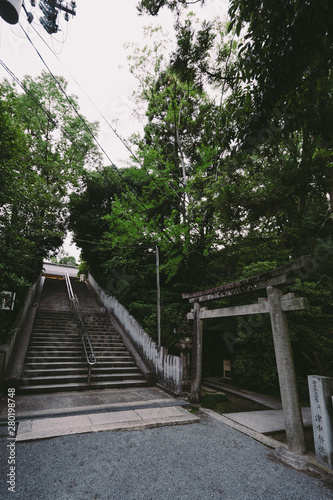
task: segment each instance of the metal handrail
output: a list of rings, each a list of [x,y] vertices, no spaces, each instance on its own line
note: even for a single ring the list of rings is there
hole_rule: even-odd
[[[85,324],[84,319],[82,315],[81,308],[77,296],[73,292],[72,286],[70,281],[69,274],[65,272],[65,279],[69,298],[72,302],[75,315],[76,321],[78,325],[83,346],[85,354],[89,369],[88,372],[88,384],[90,384],[91,372],[92,366],[96,364],[97,362]]]

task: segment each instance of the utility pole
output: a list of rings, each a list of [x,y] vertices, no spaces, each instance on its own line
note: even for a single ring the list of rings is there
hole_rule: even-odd
[[[158,247],[156,244],[156,265],[157,285],[157,317],[158,337],[158,347],[161,347],[161,302],[160,285],[159,264],[159,254]]]
[[[40,18],[40,21],[45,30],[50,34],[57,33],[58,31],[58,25],[56,24],[57,18],[59,11],[65,11],[65,20],[68,21],[70,13],[74,17],[76,14],[75,10],[76,6],[76,2],[71,0],[70,5],[62,6],[62,0],[40,0],[39,6],[42,11],[44,16]]]
[[[66,5],[62,5],[64,0],[40,0],[38,5],[44,15],[40,19],[40,23],[49,34],[57,33],[59,29],[58,23],[56,24],[59,13],[62,10],[65,14],[65,20],[69,22],[69,16],[76,16],[76,2],[74,1],[66,2]],[[18,24],[21,6],[26,13],[28,22],[31,24],[34,18],[33,14],[27,10],[24,0],[0,0],[0,15],[8,24]],[[36,0],[29,0],[32,8],[36,7]]]

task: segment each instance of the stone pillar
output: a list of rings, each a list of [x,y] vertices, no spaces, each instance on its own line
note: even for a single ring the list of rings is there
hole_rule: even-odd
[[[180,355],[182,360],[183,374],[182,385],[183,391],[188,392],[190,392],[191,378],[191,356],[192,344],[178,343],[174,345],[176,346],[175,347],[180,350]]]
[[[202,371],[202,340],[203,322],[200,318],[200,304],[196,302],[194,305],[193,332],[192,362],[191,375],[191,386],[190,401],[196,404],[200,402],[201,385]]]
[[[267,290],[274,345],[279,381],[286,431],[287,441],[288,447],[290,451],[301,454],[305,453],[305,442],[303,424],[298,394],[294,365],[286,315],[282,310],[281,301],[282,293],[279,289],[269,286]]]
[[[181,351],[182,362],[183,364],[183,380],[185,383],[189,381],[191,377],[190,369],[191,365],[191,353],[189,348],[188,347]]]
[[[333,402],[332,397],[333,379],[328,377],[318,376],[308,376],[309,391],[310,397],[315,449],[317,463],[333,470]]]

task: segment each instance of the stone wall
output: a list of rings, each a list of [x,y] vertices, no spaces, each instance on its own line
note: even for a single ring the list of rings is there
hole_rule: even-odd
[[[23,305],[19,311],[13,326],[13,333],[8,343],[6,344],[0,345],[0,381],[2,385],[5,374],[12,356],[15,343],[18,339],[23,329],[24,322],[26,322],[31,310],[34,306],[33,302],[34,302],[36,294],[39,289],[43,284],[43,279],[41,275],[37,280],[29,289],[25,298]]]

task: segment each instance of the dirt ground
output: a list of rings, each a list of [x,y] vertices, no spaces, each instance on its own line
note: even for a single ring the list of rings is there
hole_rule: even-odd
[[[205,402],[205,395],[207,398],[207,394],[204,394],[202,398],[202,406],[208,407],[221,414],[227,413],[231,413],[253,411],[268,410],[269,408],[263,405],[246,398],[245,398],[231,394],[225,394],[224,401],[218,401],[218,393],[215,394],[216,400],[214,401],[210,398]]]

